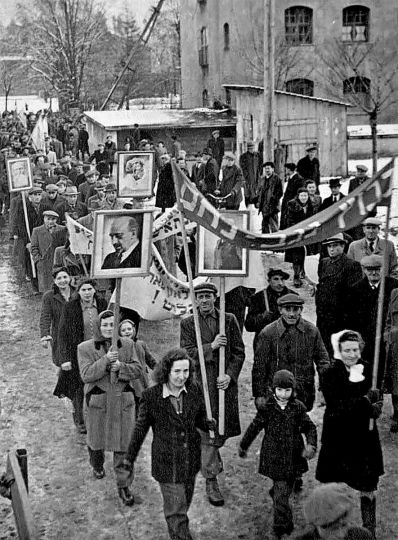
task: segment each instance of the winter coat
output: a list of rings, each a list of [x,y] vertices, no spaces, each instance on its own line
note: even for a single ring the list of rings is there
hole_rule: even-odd
[[[178,415],[169,398],[163,398],[163,385],[159,384],[146,390],[143,394],[140,404],[138,417],[126,458],[133,464],[142,445],[149,428],[152,428],[153,436],[151,457],[152,467],[152,476],[160,483],[184,483],[194,478],[200,469],[200,450],[201,442],[197,428],[208,432],[203,395],[198,387],[192,383],[186,385],[187,392],[183,397],[183,405],[182,414]]]
[[[168,208],[173,207],[176,201],[175,189],[174,184],[173,173],[171,163],[167,163],[159,170],[159,177],[156,195],[156,200],[155,205],[160,208]]]
[[[29,242],[24,214],[22,199],[21,197],[16,197],[13,207],[12,215],[10,215],[10,231],[12,236],[16,235],[21,240],[24,247]],[[26,198],[26,206],[30,231],[31,235],[34,228],[39,227],[44,223],[40,212],[40,206],[35,209],[34,205]]]
[[[59,357],[58,350],[58,330],[62,312],[66,301],[55,284],[52,289],[45,292],[42,299],[42,305],[40,319],[40,337],[51,335],[52,339],[51,343],[52,353],[52,358],[53,362],[56,366],[60,367],[63,362],[62,358]],[[71,297],[74,291],[71,288]]]
[[[216,139],[212,136],[208,141],[207,145],[212,151],[212,155],[214,159],[215,159],[220,169],[221,165],[225,150],[225,147],[223,138],[219,137]]]
[[[105,147],[106,161],[109,163],[114,163],[115,161],[115,156],[117,149],[116,150],[116,145],[113,141],[109,143],[107,142],[105,143]]]
[[[251,297],[247,315],[245,322],[245,327],[248,332],[255,332],[255,336],[253,342],[253,347],[255,350],[259,333],[269,324],[277,320],[280,316],[277,300],[282,296],[289,294],[297,294],[295,291],[291,290],[285,286],[279,294],[269,286],[265,289],[258,292]],[[269,310],[267,310],[265,298],[265,295],[267,295]]]
[[[389,303],[384,334],[387,352],[386,354],[387,358],[387,365],[386,369],[385,382],[384,384],[386,392],[390,393],[394,395],[398,395],[398,289],[394,289],[391,294],[391,298]]]
[[[261,178],[259,193],[259,200],[258,204],[259,212],[265,217],[274,216],[280,211],[280,200],[283,194],[283,188],[281,179],[274,173],[270,177],[266,178],[265,176]]]
[[[231,381],[225,393],[225,437],[232,437],[240,434],[239,408],[238,397],[238,379],[245,357],[244,346],[238,324],[234,314],[225,313],[225,334],[227,338],[227,344],[225,348],[225,373],[231,377]],[[206,369],[212,413],[213,418],[218,418],[218,401],[219,393],[216,382],[219,370],[219,350],[212,351],[211,344],[215,337],[219,332],[219,311],[215,308],[215,314],[217,321],[217,329],[215,333],[211,332],[203,316],[199,313],[199,319]],[[198,351],[193,317],[192,315],[181,320],[180,346],[188,351],[189,356],[194,360],[198,379],[201,381]]]
[[[373,367],[378,306],[379,289],[380,285],[377,289],[372,289],[366,276],[349,288],[346,303],[346,320],[345,327],[359,332],[365,341],[365,345],[362,354],[362,358],[371,366]],[[381,331],[383,336],[392,289],[398,288],[398,280],[392,278],[386,277]],[[383,376],[385,371],[385,348],[382,340],[380,345],[378,388],[382,387]]]
[[[395,246],[392,241],[378,238],[374,246],[373,254],[379,255],[384,258],[384,251],[387,250],[387,255],[388,275],[397,278],[398,276],[398,264]],[[372,254],[369,248],[368,243],[364,237],[362,239],[353,241],[349,247],[347,255],[352,259],[359,262],[366,256]]]
[[[336,360],[334,364],[324,373],[322,389],[326,403],[321,440],[322,444],[316,470],[316,479],[323,483],[332,482],[342,482],[359,491],[372,491],[376,489],[379,477],[384,473],[382,452],[376,423],[371,431],[369,425],[373,411],[370,402],[365,396],[370,384],[366,380],[355,383],[349,381],[349,373],[341,360]]]
[[[148,367],[153,370],[156,366],[157,363],[155,358],[152,355],[147,345],[144,341],[140,340],[136,340],[135,343],[136,347],[137,357],[139,361],[142,368],[142,372],[139,377],[132,382],[132,386],[134,391],[135,396],[139,399],[141,398],[144,391],[148,388],[153,385],[151,377],[148,371]]]
[[[292,200],[297,196],[297,192],[299,188],[304,187],[305,181],[296,171],[292,176],[288,179],[285,191],[283,197],[281,207],[281,216],[280,229],[284,229],[288,227],[287,222],[288,203]]]
[[[109,174],[109,164],[107,160],[107,155],[106,151],[100,152],[99,150],[95,150],[89,159],[89,162],[96,161],[96,168],[100,174]]]
[[[66,240],[66,228],[58,225],[53,228],[51,234],[44,225],[33,229],[31,240],[31,254],[36,265],[39,291],[44,292],[52,288],[53,280],[52,274],[54,253],[56,247],[64,245]]]
[[[302,434],[306,435],[306,441],[316,449],[317,445],[317,436],[316,427],[306,412],[305,405],[293,397],[288,402],[284,411],[278,404],[273,394],[267,401],[262,411],[257,413],[242,439],[240,446],[243,450],[247,450],[260,431],[265,430],[260,453],[259,473],[270,478],[275,481],[294,479],[298,474],[308,471],[307,461],[302,457],[304,446]]]
[[[245,199],[248,200],[248,204],[256,203],[257,199],[262,169],[262,158],[259,152],[245,152],[240,157],[239,163],[242,170],[244,181],[244,185]]]
[[[286,223],[286,227],[290,227],[299,223],[312,216],[313,214],[313,206],[309,198],[306,207],[306,213],[303,206],[296,196],[296,198],[288,202],[287,208]],[[305,256],[305,247],[299,247],[285,250],[285,261],[290,262],[296,264],[304,264]]]
[[[330,207],[335,203],[333,200],[333,196],[331,195],[323,200],[319,209],[319,213],[320,212]],[[344,198],[345,196],[344,194],[340,193],[337,196],[337,201],[335,202],[338,202]]]
[[[126,452],[132,435],[135,419],[135,401],[131,383],[142,374],[142,368],[137,356],[136,345],[133,341],[125,338],[119,338],[118,343],[118,359],[121,364],[119,371],[114,374],[116,381],[112,384],[110,371],[108,365],[104,340],[88,340],[78,345],[77,352],[80,374],[84,385],[87,437],[87,446],[93,450],[105,450],[117,452]]]
[[[214,195],[214,191],[217,189],[219,169],[216,161],[214,158],[210,158],[207,162],[203,164],[203,168],[202,173],[200,177],[200,183],[199,187],[201,191],[205,196],[210,193]]]
[[[297,173],[299,174],[306,180],[310,179],[315,181],[318,187],[320,182],[320,161],[316,158],[310,159],[307,155],[298,161],[297,166]]]
[[[301,317],[296,325],[287,328],[281,317],[267,326],[259,334],[255,350],[252,374],[253,397],[267,397],[271,390],[273,377],[277,370],[286,369],[293,373],[296,381],[296,388],[297,398],[305,404],[308,410],[312,409],[315,398],[315,363],[321,383],[323,373],[330,363],[329,358],[318,329],[311,323]]]
[[[86,204],[79,201],[78,200],[73,208],[65,201],[61,201],[55,206],[54,210],[59,214],[59,222],[65,225],[66,219],[66,214],[68,214],[72,219],[77,220],[83,217],[89,213]]]
[[[221,183],[219,187],[221,197],[231,194],[231,196],[226,199],[225,204],[226,209],[238,210],[240,203],[242,199],[241,190],[243,183],[243,178],[242,171],[235,164],[230,167],[224,167],[222,170],[222,179]]]

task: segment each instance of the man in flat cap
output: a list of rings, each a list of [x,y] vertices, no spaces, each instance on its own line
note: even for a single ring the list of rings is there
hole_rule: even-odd
[[[228,196],[223,207],[232,210],[238,210],[242,197],[243,176],[240,168],[236,165],[234,152],[227,151],[224,155],[222,171],[222,178],[218,188],[215,192],[216,196],[224,197]]]
[[[336,177],[329,180],[329,187],[331,192],[330,196],[325,198],[322,203],[319,209],[319,213],[320,212],[330,207],[337,202],[344,198],[344,194],[340,193],[341,183],[341,177]]]
[[[31,240],[31,251],[32,257],[36,265],[39,292],[42,293],[50,289],[53,284],[52,272],[55,248],[64,245],[66,240],[66,228],[57,224],[59,216],[54,210],[45,210],[43,213],[44,224],[33,229]]]
[[[349,193],[358,187],[365,182],[369,178],[367,174],[368,172],[368,167],[362,164],[358,164],[356,167],[356,173],[355,177],[351,178],[349,185],[348,191]]]
[[[256,349],[256,345],[259,333],[269,324],[280,317],[280,312],[277,302],[279,298],[288,294],[297,294],[286,286],[285,282],[290,276],[281,269],[275,268],[271,268],[268,272],[268,287],[258,292],[251,297],[247,315],[245,322],[245,327],[248,332],[255,332],[253,344],[254,351]]]
[[[118,210],[123,208],[123,204],[122,200],[117,200],[117,190],[115,184],[109,183],[105,187],[104,194],[105,192],[105,197],[102,208],[105,210]]]
[[[288,202],[296,197],[299,188],[304,187],[305,181],[303,177],[297,173],[297,169],[295,163],[290,162],[285,164],[285,180],[287,183],[285,191],[283,197],[281,207],[281,212],[280,229],[284,229],[287,228],[287,212]]]
[[[384,257],[384,252],[387,251],[387,258],[388,262],[386,270],[387,270],[387,275],[394,277],[398,277],[398,262],[395,247],[392,241],[379,237],[381,221],[375,217],[368,217],[363,223],[363,228],[364,238],[352,242],[349,247],[347,256],[359,262],[362,260],[364,256],[374,254]]]
[[[199,182],[199,189],[206,197],[209,193],[213,195],[217,188],[218,182],[219,167],[215,159],[213,158],[211,149],[207,147],[202,150],[202,162],[203,166]]]
[[[224,145],[224,141],[222,137],[220,137],[220,129],[216,129],[212,131],[211,137],[208,141],[207,145],[212,151],[212,156],[216,161],[220,170],[225,150]]]
[[[373,254],[362,257],[361,264],[365,276],[349,288],[345,306],[345,317],[346,321],[345,327],[356,331],[360,333],[365,342],[365,346],[362,352],[362,358],[367,361],[370,369],[364,375],[369,377],[370,384],[374,357],[379,291],[382,274],[383,258],[378,255]],[[381,335],[385,334],[384,333],[386,318],[392,290],[398,287],[398,280],[386,275],[385,281],[382,322]],[[382,340],[380,350],[378,388],[381,388],[385,367],[385,348]]]
[[[100,175],[96,169],[94,170],[90,170],[85,173],[86,181],[82,182],[78,187],[79,196],[79,200],[87,205],[90,188],[95,186],[96,182]]]
[[[40,212],[42,217],[44,210],[55,210],[55,207],[59,202],[61,200],[58,194],[58,185],[51,183],[46,185],[45,190],[45,194],[43,194],[40,204]]]
[[[218,410],[219,390],[225,390],[225,436],[216,433],[215,439],[210,439],[207,433],[201,431],[201,471],[206,480],[206,491],[209,502],[213,505],[222,506],[225,502],[218,485],[217,476],[223,471],[223,465],[219,451],[227,439],[240,434],[240,429],[238,395],[238,379],[245,357],[244,346],[237,320],[234,315],[229,313],[225,313],[225,334],[220,334],[219,323],[219,312],[215,307],[217,292],[216,286],[211,283],[203,283],[195,286],[195,301],[198,308],[199,322],[209,390],[212,414],[213,418],[218,419]],[[181,321],[180,345],[187,350],[189,355],[194,361],[198,378],[201,379],[199,364],[199,357],[193,316],[191,315]],[[225,373],[223,377],[219,376],[219,348],[225,346]]]
[[[59,220],[61,224],[66,224],[66,214],[68,214],[72,219],[77,220],[82,217],[88,214],[88,209],[86,204],[78,200],[78,190],[76,186],[72,185],[67,187],[63,195],[64,201],[62,201],[55,206],[55,210],[59,215]]]
[[[325,345],[331,358],[333,358],[333,348],[331,342],[331,335],[344,328],[343,314],[345,313],[345,305],[347,300],[348,288],[358,281],[362,276],[362,269],[360,263],[352,260],[344,253],[345,245],[347,241],[342,233],[338,233],[323,242],[322,245],[327,247],[328,257],[322,258],[319,264],[318,271],[319,281],[317,287],[315,298],[317,319],[317,326],[320,332]]]
[[[259,192],[259,199],[257,205],[259,211],[262,215],[262,233],[271,233],[277,231],[279,227],[278,216],[280,209],[280,200],[283,194],[283,188],[282,181],[279,176],[275,173],[275,166],[273,162],[267,162],[263,164],[264,172],[264,176],[262,177]]]
[[[244,186],[245,204],[247,208],[251,205],[254,205],[258,199],[258,193],[262,171],[262,166],[263,160],[261,154],[255,150],[255,145],[253,141],[248,141],[247,146],[247,151],[243,153],[240,157],[239,163],[242,170],[244,181]]]
[[[311,144],[306,147],[306,156],[300,159],[297,164],[297,172],[306,180],[311,179],[315,181],[318,188],[319,188],[320,178],[320,163],[316,155],[317,151],[317,147],[315,144]]]

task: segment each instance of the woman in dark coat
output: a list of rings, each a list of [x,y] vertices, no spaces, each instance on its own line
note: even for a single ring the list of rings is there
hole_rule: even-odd
[[[307,188],[299,188],[297,195],[294,199],[288,202],[287,209],[286,226],[290,227],[303,221],[313,215],[313,211],[312,204],[309,198],[309,194]],[[296,287],[301,287],[302,283],[301,279],[304,275],[305,247],[287,249],[285,253],[285,261],[293,263],[294,276],[293,285]]]
[[[338,350],[335,349],[335,362],[323,375],[322,389],[326,404],[321,441],[322,445],[319,456],[315,477],[321,482],[344,482],[354,489],[361,492],[361,510],[363,526],[375,534],[376,524],[376,503],[375,494],[380,476],[384,473],[382,451],[375,419],[381,414],[382,405],[377,390],[369,389],[366,367],[361,360],[362,339],[358,333],[346,330],[332,336],[332,341],[337,339]],[[370,428],[371,420],[374,425]]]
[[[80,433],[86,433],[83,414],[83,383],[80,376],[77,355],[77,348],[80,343],[89,339],[93,339],[98,331],[99,325],[98,315],[108,307],[104,299],[96,295],[95,281],[87,278],[80,281],[77,287],[77,297],[69,301],[65,306],[60,321],[58,333],[58,353],[61,359],[62,371],[54,394],[60,397],[69,397],[72,401],[74,408],[73,419]]]
[[[69,301],[72,297],[74,290],[70,285],[71,277],[67,268],[63,267],[59,267],[53,273],[54,282],[53,289],[44,293],[42,300],[42,306],[40,318],[40,325],[41,343],[44,348],[47,348],[50,341],[52,352],[52,358],[53,362],[56,366],[61,367],[62,361],[58,354],[58,329],[61,316],[65,303]]]

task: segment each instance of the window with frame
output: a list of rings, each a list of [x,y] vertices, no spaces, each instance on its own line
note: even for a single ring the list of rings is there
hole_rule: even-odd
[[[342,34],[342,40],[345,42],[367,42],[369,39],[369,20],[370,10],[366,6],[354,5],[343,9],[342,15],[343,19]]]
[[[199,57],[199,63],[201,67],[207,67],[208,65],[208,46],[207,29],[206,27],[202,27],[200,31],[200,36]]]
[[[292,79],[286,82],[286,91],[288,92],[310,96],[314,96],[314,82],[311,80],[303,78],[295,78],[297,79]]]
[[[230,46],[230,28],[228,23],[226,23],[223,25],[224,43],[224,50],[229,50]]]
[[[294,6],[285,10],[285,39],[287,44],[292,45],[297,45],[312,44],[313,40],[313,9],[303,6]]]

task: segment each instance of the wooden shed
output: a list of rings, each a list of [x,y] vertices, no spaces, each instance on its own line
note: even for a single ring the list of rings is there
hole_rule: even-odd
[[[276,105],[275,116],[276,127],[275,132],[277,155],[280,164],[287,162],[296,162],[305,155],[305,148],[308,144],[317,143],[322,176],[347,176],[347,108],[351,106],[346,103],[320,98],[307,96],[281,91],[275,91],[275,101]],[[236,92],[237,124],[237,148],[239,155],[246,150],[247,141],[252,140],[258,144],[263,140],[265,115],[264,110],[263,87],[246,85],[223,85]]]

